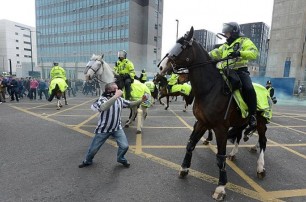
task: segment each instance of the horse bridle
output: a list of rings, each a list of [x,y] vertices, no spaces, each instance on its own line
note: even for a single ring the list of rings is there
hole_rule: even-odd
[[[92,68],[92,66],[89,66],[88,70],[87,71],[90,69],[94,72],[93,77],[92,75],[92,80],[97,81],[101,83],[107,83],[102,80],[98,78],[97,73],[102,67],[104,65],[104,61],[99,60],[97,60],[101,62],[101,66],[100,67],[96,69]]]
[[[191,46],[194,40],[193,41],[193,37],[190,41],[187,41],[184,39],[185,44],[177,43],[174,48],[169,52],[171,53],[167,53],[165,57],[160,61],[159,66],[163,60],[167,57],[168,57],[172,66],[172,71],[177,74],[180,74],[185,73],[191,69],[196,68],[202,67],[203,65],[214,64],[218,63],[219,62],[225,61],[229,62],[227,61],[234,58],[230,57],[227,57],[222,59],[216,60],[209,60],[204,62],[188,65],[184,66],[180,66],[176,65],[175,60],[175,58],[179,56],[188,46]],[[185,60],[188,62],[191,59],[187,57]],[[180,47],[180,51],[179,49]]]

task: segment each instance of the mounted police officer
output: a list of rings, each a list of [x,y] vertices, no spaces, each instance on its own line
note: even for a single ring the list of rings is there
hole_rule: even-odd
[[[145,83],[147,80],[147,74],[144,69],[143,69],[139,78],[139,79],[141,83]]]
[[[60,67],[58,63],[54,61],[53,66],[50,72],[50,81],[49,92],[50,96],[49,96],[48,100],[50,103],[53,99],[55,95],[55,92],[51,87],[52,80],[60,78],[64,81],[63,83],[61,80],[58,80],[58,86],[59,84],[61,89],[62,89],[66,88],[63,86],[68,86],[68,82],[66,76],[66,70],[65,72],[64,68]]]
[[[55,63],[54,61],[53,66],[50,72],[50,77],[52,81],[55,78],[61,78],[65,80],[65,81],[67,80],[66,77],[66,71],[61,67],[59,65],[56,61]]]
[[[127,58],[127,52],[124,50],[120,50],[118,53],[118,60],[115,65],[114,69],[115,73],[121,76],[124,81],[126,95],[126,99],[129,100],[130,100],[131,96],[131,83],[133,83],[135,75],[135,72],[133,63],[129,60]]]
[[[235,22],[224,23],[223,27],[222,32],[226,38],[226,42],[218,48],[214,49],[209,53],[212,58],[216,60],[230,57],[229,61],[224,61],[217,65],[221,68],[228,66],[230,68],[235,70],[241,81],[242,85],[242,95],[245,101],[248,106],[249,112],[249,125],[246,129],[244,133],[246,135],[253,133],[256,129],[257,124],[256,115],[257,101],[256,97],[256,93],[252,84],[248,69],[247,64],[249,60],[255,60],[258,55],[258,49],[250,39],[244,36],[244,35],[241,31],[239,24]]]

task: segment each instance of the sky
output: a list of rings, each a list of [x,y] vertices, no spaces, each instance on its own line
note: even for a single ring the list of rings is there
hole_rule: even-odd
[[[176,18],[178,21],[178,36],[180,37],[184,35],[192,26],[196,29],[204,29],[216,33],[221,32],[223,23],[235,21],[240,24],[255,22],[263,22],[271,27],[273,4],[274,0],[186,0],[164,0],[163,30],[162,51],[162,58],[174,45],[176,40],[177,26]],[[35,27],[35,0],[1,0],[0,13],[0,19],[5,19]]]

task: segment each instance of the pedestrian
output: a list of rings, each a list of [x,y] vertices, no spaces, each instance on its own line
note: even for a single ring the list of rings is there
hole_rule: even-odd
[[[268,90],[270,97],[271,98],[273,103],[276,104],[277,102],[277,100],[275,96],[274,97],[275,90],[273,86],[272,87],[272,83],[269,79],[266,84],[266,89]]]
[[[258,55],[258,50],[254,43],[247,37],[242,33],[239,24],[236,22],[224,23],[223,27],[222,32],[226,38],[226,43],[217,48],[212,50],[209,54],[213,60],[228,58],[228,60],[223,61],[218,64],[218,68],[229,68],[234,69],[235,73],[239,76],[241,82],[242,96],[246,103],[248,107],[249,113],[249,125],[246,129],[244,133],[246,135],[252,134],[256,129],[257,123],[256,114],[257,104],[256,93],[252,83],[248,69],[248,64],[249,60],[255,60]]]
[[[117,158],[117,162],[121,163],[124,166],[129,168],[130,164],[125,157],[126,152],[127,152],[129,147],[127,139],[121,124],[121,114],[122,108],[136,106],[143,102],[147,100],[147,96],[143,96],[141,100],[131,102],[131,101],[126,100],[121,97],[123,93],[118,87],[115,83],[110,83],[105,85],[105,92],[101,95],[97,101],[92,104],[91,108],[96,111],[100,112],[98,125],[94,131],[95,135],[89,148],[84,160],[78,167],[81,168],[89,166],[93,163],[93,159],[96,154],[107,139],[111,136],[116,140],[118,147]]]
[[[304,84],[301,84],[298,89],[298,100],[303,100],[304,93],[305,91]]]

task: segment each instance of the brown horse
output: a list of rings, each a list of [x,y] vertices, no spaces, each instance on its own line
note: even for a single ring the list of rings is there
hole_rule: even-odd
[[[231,94],[224,93],[225,82],[216,66],[216,61],[212,61],[208,53],[193,37],[194,30],[192,26],[190,31],[183,37],[177,40],[176,44],[161,62],[159,66],[162,74],[171,71],[180,71],[187,68],[189,72],[189,77],[195,98],[193,106],[193,112],[197,120],[193,128],[193,132],[190,136],[186,149],[186,153],[179,173],[182,178],[188,175],[189,168],[191,164],[192,153],[196,145],[204,133],[208,129],[213,129],[216,137],[217,147],[217,163],[219,170],[219,182],[212,197],[217,200],[223,200],[225,196],[225,186],[227,182],[227,176],[225,167],[226,163],[226,156],[227,134],[230,127],[234,127],[240,135],[247,125],[249,118],[242,118],[240,110],[237,110],[237,105],[235,101],[231,101]],[[264,160],[264,152],[266,148],[266,144],[267,140],[265,134],[267,129],[266,125],[268,121],[261,114],[261,112],[257,112],[257,131],[259,136],[260,152],[259,158],[257,162],[257,176],[262,179],[265,175]]]
[[[167,104],[165,108],[166,111],[169,107],[169,97],[172,96],[183,96],[185,103],[184,110],[182,111],[186,112],[187,106],[191,104],[192,104],[194,97],[192,90],[188,96],[179,91],[177,92],[171,92],[169,93],[167,89],[168,81],[167,83],[167,78],[159,74],[158,74],[154,77],[153,81],[154,83],[159,84],[159,90],[160,96],[158,99],[160,103],[160,104],[164,105],[164,103],[160,100],[165,97],[166,97]]]

